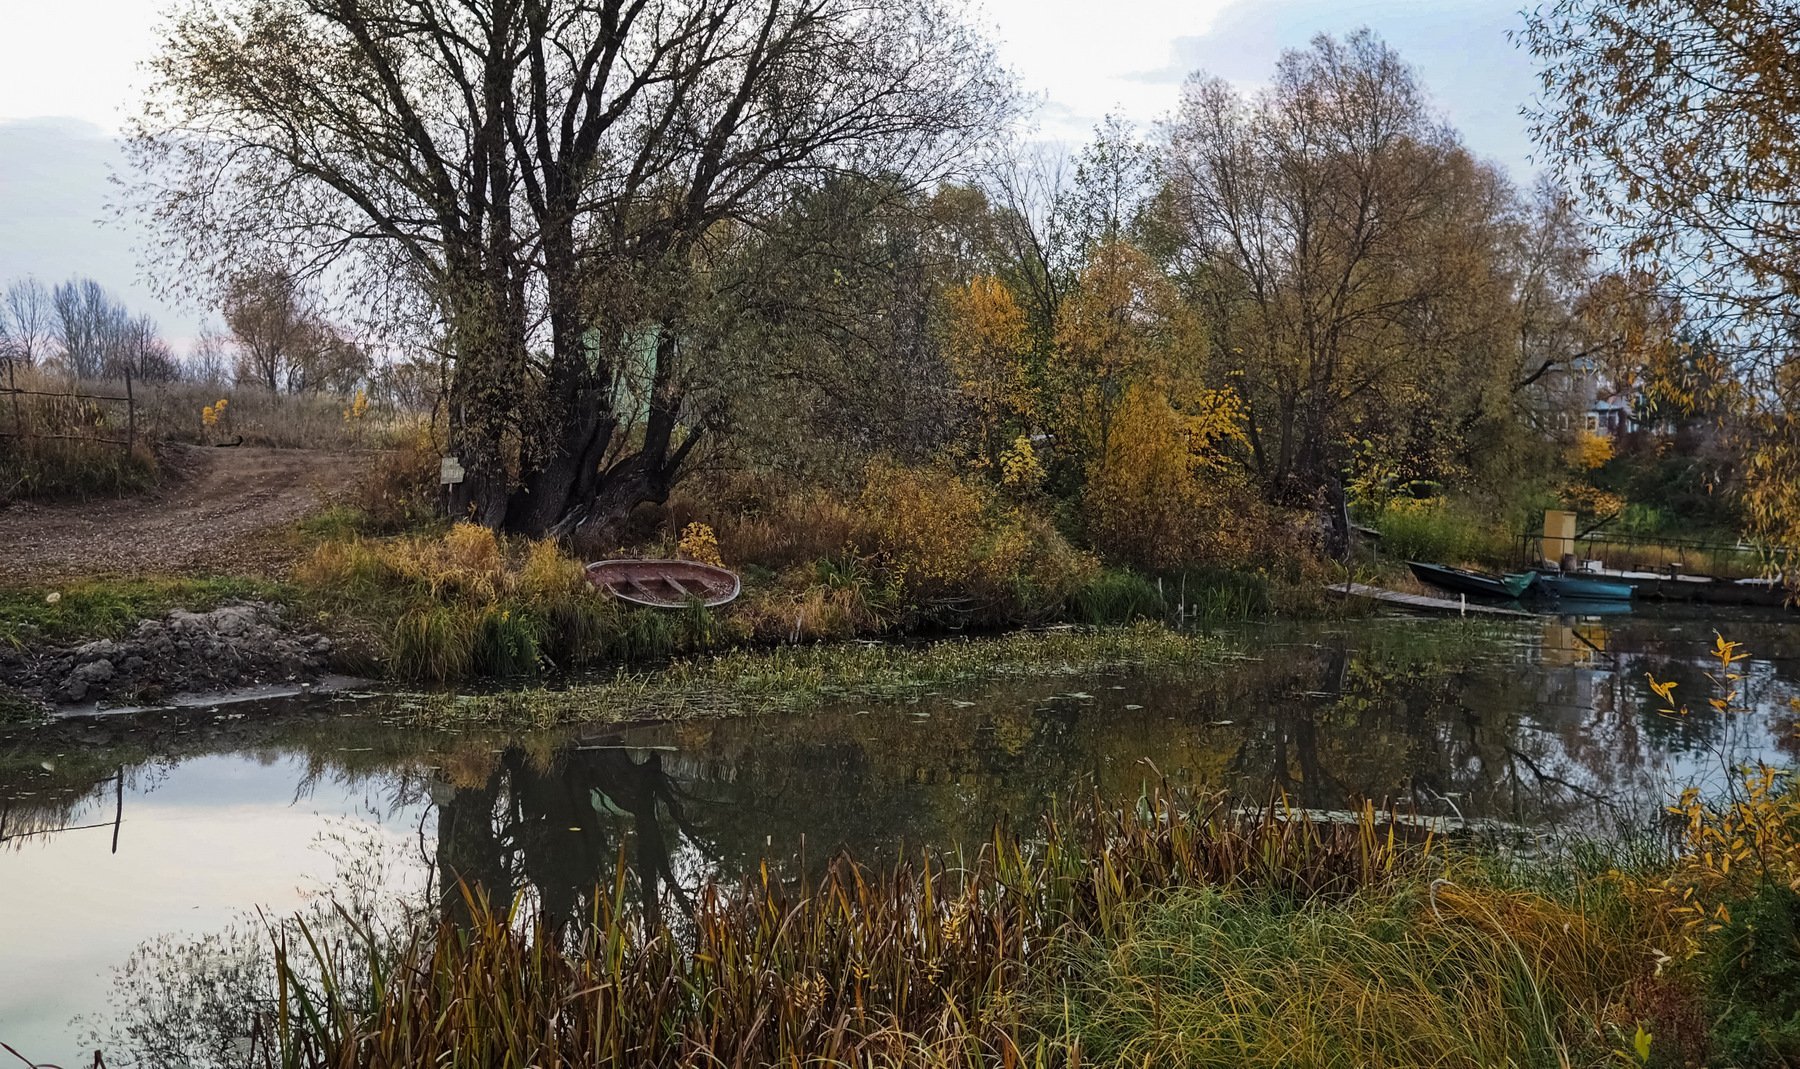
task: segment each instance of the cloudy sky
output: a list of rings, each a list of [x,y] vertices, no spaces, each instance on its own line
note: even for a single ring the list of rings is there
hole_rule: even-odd
[[[1520,21],[1519,0],[987,0],[981,14],[1026,90],[1037,95],[1039,135],[1078,143],[1108,113],[1149,125],[1172,110],[1185,76],[1199,68],[1249,87],[1268,75],[1279,53],[1321,32],[1341,34],[1364,25],[1374,29],[1416,67],[1438,106],[1476,153],[1505,164],[1522,183],[1533,173],[1520,109],[1535,90],[1531,62],[1506,36]],[[154,313],[180,348],[198,330],[198,313],[159,301],[145,284],[135,250],[139,237],[128,224],[102,223],[110,193],[109,174],[120,158],[113,138],[135,105],[163,0],[0,0],[0,216],[0,281],[31,273],[50,283],[78,273],[96,277],[137,310]]]

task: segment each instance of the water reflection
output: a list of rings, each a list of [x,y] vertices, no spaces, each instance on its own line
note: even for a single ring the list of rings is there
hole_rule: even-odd
[[[919,849],[952,850],[982,842],[998,819],[1030,823],[1073,792],[1132,793],[1151,775],[1260,802],[1278,793],[1307,809],[1347,809],[1367,800],[1430,813],[1604,833],[1652,818],[1677,784],[1716,781],[1736,759],[1792,759],[1800,645],[1783,616],[1737,612],[1699,616],[1651,611],[1624,616],[1568,616],[1500,626],[1388,620],[1330,627],[1262,628],[1237,636],[1242,653],[1203,669],[938,691],[893,704],[839,706],[796,715],[613,727],[524,735],[493,732],[429,733],[378,716],[379,702],[312,702],[197,720],[194,713],[70,721],[0,739],[0,894],[22,907],[14,887],[68,887],[56,902],[30,904],[80,943],[83,912],[131,917],[133,898],[110,892],[128,881],[147,900],[172,869],[204,863],[263,821],[317,805],[321,822],[350,808],[409,848],[414,883],[454,918],[463,907],[456,881],[477,885],[498,905],[531,907],[563,921],[583,917],[624,860],[630,893],[645,911],[681,910],[706,878],[746,879],[768,858],[778,877],[820,865],[839,848],[876,861]],[[44,1009],[42,986],[0,980],[0,1038],[58,1036],[62,1021],[94,1004]],[[161,835],[157,863],[78,842],[110,831],[53,832],[109,820],[122,805],[121,836],[128,845],[157,831],[157,800],[186,790],[180,835]],[[1707,658],[1715,626],[1750,649],[1735,715],[1711,710]],[[281,799],[233,794],[228,775],[196,788],[200,767],[257,769],[256,783],[287,778]],[[1646,677],[1674,681],[1687,715],[1666,716]],[[213,905],[248,908],[240,887],[224,883]],[[106,952],[117,963],[131,943]]]

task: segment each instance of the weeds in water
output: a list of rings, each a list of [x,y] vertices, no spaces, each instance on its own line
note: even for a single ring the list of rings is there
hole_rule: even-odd
[[[476,695],[431,697],[411,705],[413,716],[427,723],[499,722],[527,724],[744,714],[802,707],[849,696],[873,699],[903,696],[931,687],[998,677],[1056,677],[1135,668],[1197,666],[1214,662],[1221,648],[1210,640],[1145,623],[1132,628],[1017,633],[990,639],[952,640],[912,647],[872,643],[727,651],[711,657],[677,660],[651,673],[621,673],[604,681]],[[618,656],[649,656],[677,645],[681,617],[673,614],[627,613],[618,640],[630,645],[608,647]]]
[[[1155,582],[1130,571],[1108,569],[1100,572],[1076,592],[1072,600],[1073,614],[1083,623],[1093,626],[1128,623],[1140,619],[1160,620],[1169,614],[1168,604]]]

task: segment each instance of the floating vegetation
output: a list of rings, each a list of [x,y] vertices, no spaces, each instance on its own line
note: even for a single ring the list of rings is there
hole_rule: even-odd
[[[411,715],[425,722],[499,722],[539,724],[723,715],[799,708],[848,697],[876,699],[899,697],[944,685],[998,678],[1057,677],[1127,669],[1216,663],[1224,647],[1220,640],[1176,632],[1157,625],[1142,624],[1127,628],[1022,632],[991,638],[946,640],[924,645],[864,643],[731,651],[711,657],[681,660],[654,672],[621,673],[608,680],[489,694],[428,696]]]

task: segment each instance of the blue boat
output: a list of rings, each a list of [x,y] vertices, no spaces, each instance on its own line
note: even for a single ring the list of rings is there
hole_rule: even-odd
[[[1635,589],[1634,584],[1605,578],[1594,578],[1557,572],[1539,572],[1536,588],[1542,595],[1560,600],[1583,601],[1625,601],[1631,598]]]

